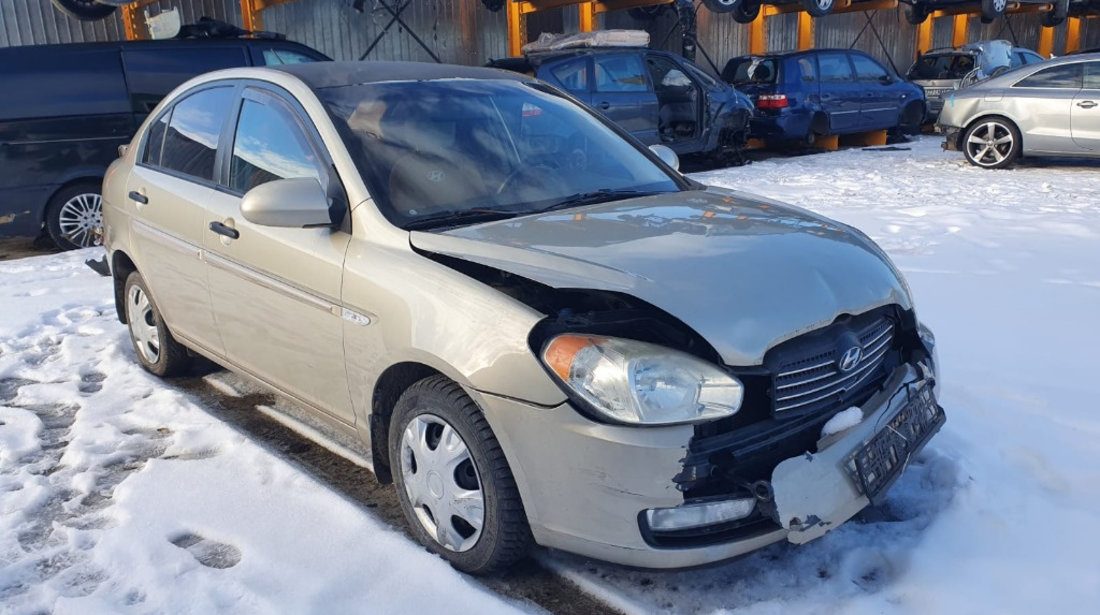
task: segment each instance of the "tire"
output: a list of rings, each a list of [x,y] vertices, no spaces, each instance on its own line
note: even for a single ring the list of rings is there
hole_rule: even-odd
[[[1069,0],[1057,0],[1052,11],[1040,13],[1040,22],[1043,27],[1055,27],[1061,25],[1067,18],[1069,10]]]
[[[997,116],[978,119],[964,132],[961,147],[969,163],[982,168],[993,169],[1005,168],[1014,162],[1020,155],[1022,143],[1018,128],[1010,120]]]
[[[759,0],[742,0],[736,9],[732,13],[732,17],[735,22],[743,24],[751,23],[757,19],[761,9],[761,4]]]
[[[917,101],[909,103],[902,111],[899,116],[898,129],[902,135],[915,135],[920,133],[926,113],[926,109],[924,104]]]
[[[155,375],[162,377],[170,377],[180,375],[185,372],[190,365],[190,356],[184,346],[175,340],[164,321],[141,275],[135,271],[130,273],[126,279],[123,296],[125,314],[132,344],[137,357],[143,368]]]
[[[912,25],[919,25],[927,20],[929,16],[929,11],[927,6],[923,4],[912,4],[906,6],[904,12],[906,21]]]
[[[719,14],[733,12],[744,0],[703,0],[703,3],[710,12]]]
[[[49,236],[58,247],[64,250],[92,247],[99,244],[99,236],[96,230],[102,227],[102,211],[101,184],[91,182],[83,182],[63,188],[53,195],[47,204],[44,221]]]
[[[483,5],[491,12],[499,12],[504,6],[506,0],[482,0]]]
[[[815,18],[826,16],[832,12],[835,5],[835,0],[802,0],[805,11]]]
[[[533,541],[520,496],[505,456],[479,408],[456,383],[442,376],[431,376],[414,384],[400,396],[393,411],[388,438],[389,459],[403,512],[414,536],[431,551],[446,559],[454,568],[475,575],[489,574],[509,566],[526,556]],[[468,494],[463,500],[454,496],[451,491],[464,491]],[[437,519],[449,515],[444,524],[435,523]],[[475,503],[480,497],[480,511]]]
[[[981,19],[982,23],[990,23],[1004,14],[1007,4],[1007,0],[981,0]]]
[[[50,0],[55,9],[72,18],[82,21],[96,21],[104,19],[112,14],[116,9],[116,7],[97,3],[95,0]]]

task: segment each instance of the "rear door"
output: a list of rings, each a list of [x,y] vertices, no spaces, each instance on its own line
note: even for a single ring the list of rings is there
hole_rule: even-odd
[[[854,68],[857,82],[861,91],[860,114],[859,124],[862,130],[878,130],[892,128],[898,124],[900,95],[895,91],[893,79],[885,68],[873,59],[860,53],[850,53],[850,57]]]
[[[1083,87],[1076,96],[1071,111],[1071,128],[1073,141],[1081,148],[1095,152],[1100,152],[1100,61],[1084,62]]]
[[[203,227],[211,297],[216,322],[225,346],[227,360],[269,383],[348,424],[353,424],[344,360],[340,295],[344,256],[351,236],[347,231],[329,228],[289,228],[262,226],[243,219],[240,200],[248,190],[277,179],[315,178],[324,186],[339,181],[330,175],[332,167],[309,118],[287,93],[252,85],[243,90],[236,108],[239,112],[232,138],[224,154],[222,187],[211,199]],[[235,230],[235,238],[211,230],[220,225]]]
[[[862,101],[862,89],[857,82],[847,53],[837,51],[835,52],[823,52],[818,55],[818,66],[820,81],[820,95],[821,105],[829,120],[830,132],[835,133],[855,132],[861,130],[860,117]]]
[[[214,182],[218,141],[229,115],[236,86],[230,85],[204,86],[180,99],[174,106],[164,111],[151,126],[139,158],[127,181],[127,196],[136,211],[132,223],[133,241],[138,268],[173,334],[221,356],[222,347],[212,316],[205,265],[201,259],[204,236],[204,210],[216,192]]]
[[[595,54],[593,58],[594,70],[594,86],[592,96],[592,106],[648,145],[658,143],[658,106],[657,97],[651,85],[640,54]]]
[[[1081,148],[1074,141],[1071,128],[1071,120],[1082,115],[1073,114],[1073,110],[1090,111],[1084,107],[1074,105],[1082,86],[1083,63],[1054,65],[1038,71],[1018,81],[1011,90],[1016,118],[1023,136],[1025,151],[1060,152],[1072,152]]]

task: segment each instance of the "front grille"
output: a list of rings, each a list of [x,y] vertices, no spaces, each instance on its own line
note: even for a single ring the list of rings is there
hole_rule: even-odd
[[[953,90],[953,88],[925,88],[926,99],[937,99],[941,98]]]
[[[885,316],[880,316],[872,322],[852,330],[841,328],[834,333],[807,345],[804,352],[794,349],[785,353],[775,373],[773,391],[774,411],[777,416],[793,411],[811,412],[829,407],[836,407],[856,397],[866,387],[886,376],[881,367],[893,346],[894,334],[894,322]],[[860,359],[843,371],[840,366],[845,352],[856,345],[860,348]]]

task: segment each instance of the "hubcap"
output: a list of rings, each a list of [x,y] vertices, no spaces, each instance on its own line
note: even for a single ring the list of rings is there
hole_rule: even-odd
[[[401,473],[406,494],[419,523],[439,544],[450,551],[461,552],[471,549],[478,541],[485,521],[484,502],[480,479],[467,445],[453,427],[440,417],[430,414],[423,414],[414,418],[404,430],[400,447]]]
[[[816,0],[816,3],[819,9],[823,11],[830,9],[833,6],[834,0]]]
[[[1007,0],[994,0],[994,4],[993,4],[995,11],[999,13],[1003,13],[1006,7]]]
[[[83,193],[72,197],[61,206],[59,214],[59,227],[62,235],[74,244],[80,247],[90,247],[98,243],[98,237],[95,230],[102,226],[102,197],[96,193]]]
[[[971,132],[967,142],[967,146],[971,159],[981,166],[991,166],[1003,162],[1010,152],[1013,146],[1013,138],[1010,130],[1005,126],[996,122],[987,122]]]
[[[148,363],[154,364],[158,361],[161,348],[157,326],[157,317],[146,293],[137,285],[131,287],[127,297],[127,320],[138,351]]]

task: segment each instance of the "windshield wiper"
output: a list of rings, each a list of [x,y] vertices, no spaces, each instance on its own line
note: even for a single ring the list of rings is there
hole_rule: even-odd
[[[630,198],[647,196],[664,193],[668,191],[647,191],[631,189],[616,190],[612,189],[602,189],[594,191],[576,193],[548,206],[529,213],[540,213],[555,210]]]
[[[493,209],[479,208],[460,210],[448,210],[416,219],[404,225],[405,230],[420,230],[439,227],[452,226],[485,222],[515,217],[517,212]]]

